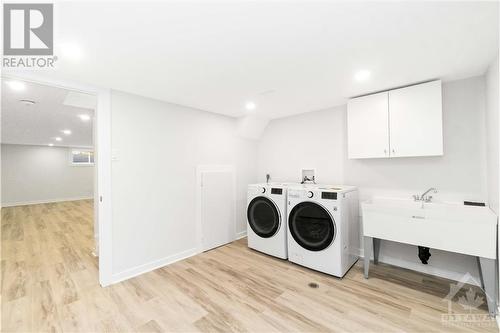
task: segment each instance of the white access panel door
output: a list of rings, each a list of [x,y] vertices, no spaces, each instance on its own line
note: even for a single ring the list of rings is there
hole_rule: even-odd
[[[408,87],[389,91],[390,139],[391,157],[424,156],[430,156],[443,155],[442,101],[441,84],[441,80],[431,82]]]
[[[231,168],[226,170],[201,171],[201,200],[200,204],[201,212],[201,229],[202,251],[205,251],[231,242],[236,239],[235,226],[235,209],[234,172]]]
[[[355,98],[348,101],[347,112],[348,140],[348,159],[367,158],[378,158],[389,157],[389,130],[388,91],[376,94]]]

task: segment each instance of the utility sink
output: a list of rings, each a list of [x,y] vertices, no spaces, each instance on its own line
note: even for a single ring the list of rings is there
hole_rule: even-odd
[[[405,199],[377,197],[371,200],[362,203],[363,228],[365,236],[379,238],[455,252],[490,258],[496,258],[496,237],[497,217],[488,207],[468,206],[455,203],[430,203]]]
[[[364,242],[364,258],[370,258],[373,252],[374,263],[378,262],[380,240],[387,240],[421,246],[447,251],[476,256],[480,273],[481,285],[485,291],[490,315],[495,317],[497,308],[497,293],[496,288],[498,284],[496,263],[497,233],[497,216],[487,207],[468,206],[452,203],[432,203],[405,199],[383,198],[378,197],[362,203],[362,211]],[[364,261],[364,274],[367,279],[369,274],[370,259]]]

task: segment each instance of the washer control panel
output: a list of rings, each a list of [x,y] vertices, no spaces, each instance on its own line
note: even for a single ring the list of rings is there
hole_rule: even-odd
[[[271,188],[271,194],[282,195],[283,193],[283,189],[279,188]]]

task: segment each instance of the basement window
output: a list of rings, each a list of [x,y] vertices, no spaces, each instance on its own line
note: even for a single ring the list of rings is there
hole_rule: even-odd
[[[70,152],[70,163],[75,166],[93,166],[94,164],[94,153],[92,150],[72,149]]]

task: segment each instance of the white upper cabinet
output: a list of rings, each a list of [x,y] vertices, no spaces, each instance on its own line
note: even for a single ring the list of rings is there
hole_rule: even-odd
[[[377,158],[389,156],[389,126],[388,103],[388,91],[376,94],[357,98],[349,100],[347,117],[348,131],[348,154],[349,158]]]
[[[348,157],[352,159],[359,158],[428,156],[443,155],[442,110],[441,81],[435,81],[352,99],[348,102]]]
[[[416,156],[428,156],[443,155],[442,111],[441,81],[434,81],[428,83],[417,85],[395,90],[389,91],[390,144],[391,152],[391,156],[395,157]]]

